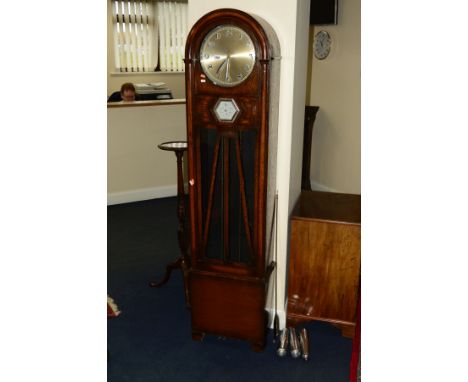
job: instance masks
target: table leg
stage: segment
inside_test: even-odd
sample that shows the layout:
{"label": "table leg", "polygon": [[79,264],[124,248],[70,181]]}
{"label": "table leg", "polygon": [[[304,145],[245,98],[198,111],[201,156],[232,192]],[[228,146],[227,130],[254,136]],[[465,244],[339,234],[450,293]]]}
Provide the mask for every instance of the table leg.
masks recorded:
{"label": "table leg", "polygon": [[188,285],[188,280],[189,258],[187,255],[187,243],[185,231],[185,196],[183,180],[182,161],[184,151],[180,150],[175,152],[177,160],[177,211],[179,223],[178,226],[178,238],[179,248],[181,252],[181,256],[174,262],[167,265],[165,274],[163,278],[160,282],[151,282],[148,284],[152,287],[161,287],[169,281],[173,269],[181,269],[183,273],[186,304],[189,309],[190,303]]}

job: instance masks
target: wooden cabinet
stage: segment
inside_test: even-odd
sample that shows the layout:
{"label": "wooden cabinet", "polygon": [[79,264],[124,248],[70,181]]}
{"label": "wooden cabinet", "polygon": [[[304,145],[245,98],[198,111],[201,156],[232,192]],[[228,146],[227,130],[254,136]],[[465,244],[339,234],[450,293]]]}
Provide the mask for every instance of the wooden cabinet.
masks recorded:
{"label": "wooden cabinet", "polygon": [[353,336],[356,319],[356,312],[360,282],[360,195],[343,194],[313,191],[303,191],[293,211],[291,225],[290,257],[288,281],[288,294],[287,317],[289,326],[308,320],[320,320],[335,324],[343,330],[343,335]]}

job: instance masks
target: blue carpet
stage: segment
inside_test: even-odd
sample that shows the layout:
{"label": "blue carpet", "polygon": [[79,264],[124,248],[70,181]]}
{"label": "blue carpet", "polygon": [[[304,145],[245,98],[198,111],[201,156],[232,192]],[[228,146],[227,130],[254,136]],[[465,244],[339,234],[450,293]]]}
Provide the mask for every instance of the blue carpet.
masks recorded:
{"label": "blue carpet", "polygon": [[166,264],[178,258],[176,198],[167,198],[108,207],[108,292],[114,299],[123,313],[118,317],[108,320],[108,382],[129,381],[133,382],[168,381],[271,381],[344,382],[349,380],[349,365],[353,341],[342,337],[339,330],[328,324],[315,322],[305,325],[308,331],[310,343],[310,358],[308,362],[288,356],[283,358],[276,356],[276,344],[272,343],[272,337],[270,332],[265,352],[253,353],[248,342],[229,339],[223,339],[208,335],[201,343],[191,339],[190,313],[185,306],[182,277],[180,271],[174,271],[169,282],[161,288],[150,288],[147,282],[160,280],[164,273]]}

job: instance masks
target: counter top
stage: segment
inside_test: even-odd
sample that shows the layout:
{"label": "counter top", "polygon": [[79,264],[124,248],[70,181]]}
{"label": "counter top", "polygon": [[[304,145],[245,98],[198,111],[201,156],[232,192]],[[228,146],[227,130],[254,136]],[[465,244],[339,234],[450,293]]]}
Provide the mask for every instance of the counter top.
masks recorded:
{"label": "counter top", "polygon": [[107,104],[107,108],[115,108],[130,107],[153,106],[175,105],[176,104],[185,104],[187,100],[183,99],[169,99],[167,100],[152,100],[144,101],[122,102],[124,101],[116,102],[108,102]]}

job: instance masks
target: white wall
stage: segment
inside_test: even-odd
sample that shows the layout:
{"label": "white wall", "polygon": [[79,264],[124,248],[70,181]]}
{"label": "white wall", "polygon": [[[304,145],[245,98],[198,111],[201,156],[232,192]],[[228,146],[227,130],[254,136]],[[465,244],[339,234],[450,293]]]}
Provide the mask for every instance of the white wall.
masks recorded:
{"label": "white wall", "polygon": [[189,0],[189,23],[190,29],[196,21],[205,14],[215,9],[222,8],[235,8],[259,16],[270,24],[277,34],[281,49],[281,67],[278,132],[277,171],[277,181],[279,197],[278,212],[278,295],[277,299],[283,326],[285,322],[284,308],[287,265],[289,218],[290,212],[300,192],[303,128],[305,97],[308,34],[309,30],[309,0],[286,1],[282,0],[239,0],[234,3],[230,0]]}
{"label": "white wall", "polygon": [[174,153],[158,149],[157,145],[165,141],[178,140],[186,140],[186,130],[185,103],[171,105],[137,106],[107,108],[107,130],[108,134],[107,165],[108,204],[124,203],[161,197],[175,196],[177,189],[177,176],[176,157]]}
{"label": "white wall", "polygon": [[[308,104],[320,107],[314,126],[311,162],[311,179],[313,188],[360,194],[361,190],[361,165],[360,161],[361,153],[361,126],[360,55],[361,51],[360,40],[360,20],[361,4],[360,0],[339,0],[339,6],[338,25],[314,26],[314,34],[322,29],[328,31],[333,38],[331,55],[323,61],[313,58],[310,64],[312,69],[309,87],[310,95]],[[312,41],[310,41],[310,50],[312,50]]]}

